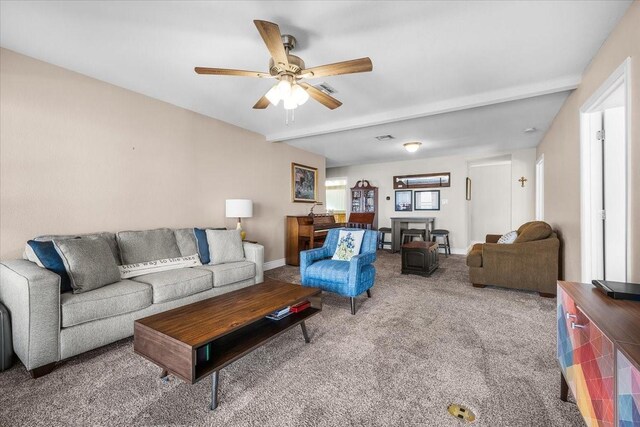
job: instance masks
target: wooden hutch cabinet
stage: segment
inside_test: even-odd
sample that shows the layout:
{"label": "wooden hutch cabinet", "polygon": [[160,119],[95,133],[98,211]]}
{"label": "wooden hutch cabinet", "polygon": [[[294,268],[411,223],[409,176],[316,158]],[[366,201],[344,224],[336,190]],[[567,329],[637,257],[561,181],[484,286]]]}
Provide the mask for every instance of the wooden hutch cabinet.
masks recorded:
{"label": "wooden hutch cabinet", "polygon": [[378,210],[378,187],[373,186],[366,180],[359,180],[351,190],[351,206],[350,213],[374,213],[373,229],[377,230],[378,218],[377,212]]}

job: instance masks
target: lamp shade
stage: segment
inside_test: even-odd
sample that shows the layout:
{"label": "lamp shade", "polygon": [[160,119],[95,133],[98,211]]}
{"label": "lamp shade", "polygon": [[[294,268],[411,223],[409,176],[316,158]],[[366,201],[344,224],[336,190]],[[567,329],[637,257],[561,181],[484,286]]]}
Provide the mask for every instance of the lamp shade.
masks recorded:
{"label": "lamp shade", "polygon": [[231,218],[248,218],[253,216],[253,208],[252,201],[248,199],[226,199],[226,217]]}

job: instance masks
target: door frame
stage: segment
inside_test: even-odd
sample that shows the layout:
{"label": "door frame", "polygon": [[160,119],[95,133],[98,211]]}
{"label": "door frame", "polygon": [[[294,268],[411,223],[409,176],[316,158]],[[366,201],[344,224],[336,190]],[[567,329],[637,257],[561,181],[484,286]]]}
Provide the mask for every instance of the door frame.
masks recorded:
{"label": "door frame", "polygon": [[581,210],[581,282],[591,283],[591,268],[592,258],[591,243],[592,239],[591,230],[591,223],[593,219],[591,213],[591,163],[590,144],[591,140],[589,115],[597,110],[604,100],[622,85],[624,94],[625,113],[624,150],[626,159],[625,166],[625,180],[624,184],[625,204],[625,227],[626,231],[624,244],[625,248],[625,276],[629,278],[631,265],[628,258],[631,252],[630,241],[628,236],[630,215],[629,208],[629,196],[628,173],[630,169],[629,147],[631,140],[631,87],[630,76],[631,58],[627,57],[624,61],[587,100],[579,110],[580,118],[580,188]]}
{"label": "door frame", "polygon": [[535,219],[538,221],[544,221],[544,185],[545,181],[544,172],[544,154],[541,154],[537,160],[535,166],[535,180],[536,178],[535,187]]}

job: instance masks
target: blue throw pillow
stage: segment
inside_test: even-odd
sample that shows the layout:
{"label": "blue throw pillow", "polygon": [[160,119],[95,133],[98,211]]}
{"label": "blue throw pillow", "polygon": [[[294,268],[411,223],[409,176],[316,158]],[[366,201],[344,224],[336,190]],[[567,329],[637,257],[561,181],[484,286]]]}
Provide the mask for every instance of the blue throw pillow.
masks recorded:
{"label": "blue throw pillow", "polygon": [[60,292],[62,293],[67,292],[72,290],[70,279],[63,262],[54,245],[53,241],[41,241],[29,240],[27,243],[31,248],[38,259],[45,268],[57,274],[61,277]]}
{"label": "blue throw pillow", "polygon": [[198,251],[202,264],[209,264],[210,260],[210,254],[209,249],[208,242],[205,229],[194,228],[194,232],[196,239]]}
{"label": "blue throw pillow", "polygon": [[203,265],[209,264],[211,260],[207,236],[206,235],[206,230],[227,230],[223,227],[221,228],[194,228],[194,234],[195,234],[198,251],[198,254]]}

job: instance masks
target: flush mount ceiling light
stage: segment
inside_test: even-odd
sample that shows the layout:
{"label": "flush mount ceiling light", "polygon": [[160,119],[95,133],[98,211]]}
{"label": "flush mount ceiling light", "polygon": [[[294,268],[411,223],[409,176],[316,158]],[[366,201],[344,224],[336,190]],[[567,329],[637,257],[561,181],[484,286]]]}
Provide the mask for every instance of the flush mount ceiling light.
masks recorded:
{"label": "flush mount ceiling light", "polygon": [[532,133],[537,131],[537,128],[533,127],[531,127],[524,129],[523,132],[526,133]]}
{"label": "flush mount ceiling light", "polygon": [[403,144],[404,148],[409,152],[412,153],[417,151],[422,144],[421,142],[410,142]]}

